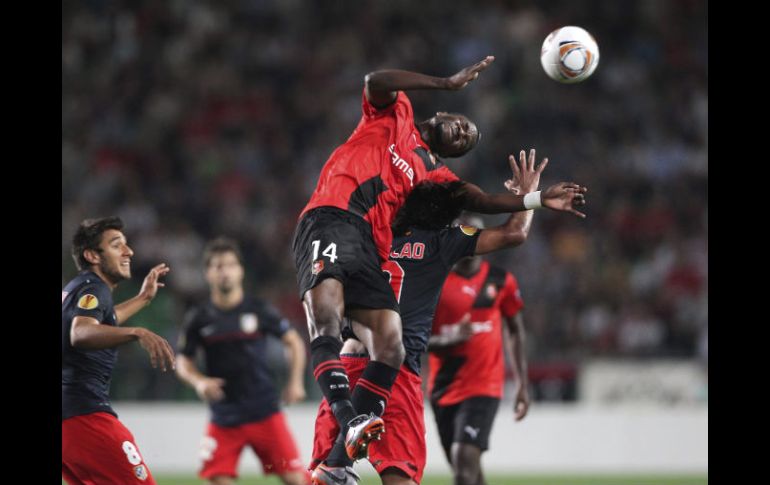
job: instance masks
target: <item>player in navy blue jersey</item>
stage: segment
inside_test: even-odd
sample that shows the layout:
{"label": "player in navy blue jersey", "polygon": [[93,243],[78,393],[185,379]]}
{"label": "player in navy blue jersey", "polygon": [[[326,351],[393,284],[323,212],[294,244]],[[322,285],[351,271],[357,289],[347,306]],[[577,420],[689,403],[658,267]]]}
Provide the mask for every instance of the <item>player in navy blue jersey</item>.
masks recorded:
{"label": "player in navy blue jersey", "polygon": [[79,274],[66,285],[62,292],[62,477],[71,485],[99,483],[122,484],[156,484],[142,457],[131,433],[117,418],[108,398],[111,375],[117,359],[117,346],[136,340],[150,355],[152,367],[174,368],[174,351],[165,339],[144,328],[121,326],[125,321],[150,302],[164,284],[157,280],[171,269],[161,263],[150,270],[137,296],[117,305],[113,305],[112,292],[119,282],[131,277],[130,265],[133,254],[122,231],[124,223],[117,217],[83,220],[73,238],[72,252]]}
{"label": "player in navy blue jersey", "polygon": [[[290,354],[290,374],[282,398],[288,405],[306,398],[303,380],[306,358],[304,342],[288,321],[270,305],[258,299],[244,294],[243,283],[244,271],[240,249],[233,240],[219,238],[209,242],[204,252],[205,276],[210,288],[210,299],[188,311],[180,338],[177,360],[177,375],[195,389],[200,398],[210,403],[211,419],[201,444],[202,468],[198,475],[215,485],[232,484],[237,475],[237,464],[243,448],[248,445],[259,458],[266,474],[277,474],[286,485],[306,485],[309,481],[309,474],[303,466],[298,449],[279,406],[279,399],[266,358],[269,335],[279,338]],[[198,349],[203,353],[206,374],[199,372],[195,359]]]}
{"label": "player in navy blue jersey", "polygon": [[[426,182],[415,187],[395,219],[393,226],[394,239],[388,261],[383,265],[400,306],[403,325],[402,335],[406,356],[393,388],[385,415],[388,421],[398,427],[399,433],[385,433],[381,440],[370,444],[369,459],[386,485],[412,485],[420,483],[425,463],[426,452],[422,385],[420,375],[420,357],[426,351],[434,313],[444,281],[455,263],[465,257],[516,246],[526,241],[533,214],[532,210],[515,213],[503,225],[483,230],[470,226],[448,227],[460,213],[463,205],[453,196],[455,182],[443,183]],[[351,484],[359,480],[349,461],[344,462],[343,440],[331,410],[325,400],[319,407],[311,466],[314,484]],[[366,385],[360,378],[367,363],[373,335],[366,327],[354,321],[344,332],[348,338],[344,344],[341,358],[348,371],[351,386]],[[528,162],[522,150],[518,165],[513,155],[509,158],[514,178],[506,182],[507,189],[514,193],[528,193],[536,190],[547,159],[535,168],[535,152],[531,149]],[[573,205],[584,205],[586,189],[575,184],[559,184],[559,190],[575,191]],[[373,408],[358,411],[379,414],[383,409]],[[334,446],[328,444],[336,438]]]}

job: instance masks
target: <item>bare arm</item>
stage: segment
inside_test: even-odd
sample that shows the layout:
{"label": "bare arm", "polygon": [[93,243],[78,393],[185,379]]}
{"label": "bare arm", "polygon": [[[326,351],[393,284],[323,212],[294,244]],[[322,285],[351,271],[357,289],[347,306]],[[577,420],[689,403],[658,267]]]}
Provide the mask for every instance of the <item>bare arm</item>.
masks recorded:
{"label": "bare arm", "polygon": [[134,297],[114,306],[118,326],[123,323],[151,302],[156,295],[159,288],[164,287],[164,283],[158,281],[158,279],[168,273],[170,269],[164,262],[152,268],[144,280],[139,293]]}
{"label": "bare arm", "polygon": [[511,318],[505,318],[504,334],[506,343],[503,347],[507,357],[510,361],[517,379],[517,389],[514,401],[514,407],[515,417],[517,421],[523,419],[527,413],[530,402],[528,391],[528,384],[527,364],[525,350],[525,342],[526,338],[523,319],[521,312],[519,312]]}
{"label": "bare arm", "polygon": [[[530,229],[534,211],[527,210],[513,213],[504,224],[482,231],[477,242],[476,249],[474,254],[479,255],[522,244],[526,239]],[[530,149],[528,161],[525,157],[525,151],[521,149],[518,164],[513,155],[509,155],[509,161],[512,171],[512,177],[503,184],[511,194],[518,195],[536,191],[538,187],[541,174],[548,163],[548,158],[544,159],[539,166],[535,167],[535,149]]]}
{"label": "bare arm", "polygon": [[[527,162],[523,149],[520,153],[520,167],[516,163],[515,157],[510,155],[509,160],[513,173],[513,180],[506,181],[505,185],[511,193],[501,194],[488,194],[474,184],[467,182],[458,187],[455,195],[463,200],[463,208],[470,211],[488,214],[507,212],[517,212],[527,210],[524,204],[524,196],[528,193],[536,191],[539,184],[540,175],[548,162],[547,157],[539,166],[535,167],[535,150],[531,149]],[[550,186],[541,192],[540,199],[543,206],[553,210],[570,212],[583,219],[586,215],[574,209],[575,206],[585,205],[585,195],[587,188],[571,182],[561,182]]]}
{"label": "bare arm", "polygon": [[288,404],[303,400],[306,396],[306,392],[304,386],[303,375],[306,363],[306,351],[304,343],[301,336],[293,329],[286,332],[283,336],[282,341],[285,347],[289,352],[289,379],[283,394],[284,401]]}
{"label": "bare arm", "polygon": [[174,353],[169,343],[163,338],[145,328],[137,327],[114,327],[110,325],[102,325],[94,317],[78,316],[73,319],[70,331],[70,340],[73,347],[78,349],[93,350],[110,348],[136,340],[149,353],[153,369],[160,365],[164,372],[168,367],[174,368]]}
{"label": "bare arm", "polygon": [[367,99],[375,106],[382,107],[391,103],[396,99],[397,92],[401,90],[430,89],[459,90],[463,88],[471,81],[477,78],[479,73],[488,67],[494,60],[494,56],[487,56],[484,60],[465,68],[459,72],[449,77],[437,77],[410,71],[388,69],[371,72],[365,76],[365,91]]}
{"label": "bare arm", "polygon": [[193,388],[201,399],[205,401],[218,401],[225,397],[223,389],[225,382],[222,378],[211,378],[201,373],[198,369],[193,359],[179,353],[176,358],[176,374],[181,380]]}

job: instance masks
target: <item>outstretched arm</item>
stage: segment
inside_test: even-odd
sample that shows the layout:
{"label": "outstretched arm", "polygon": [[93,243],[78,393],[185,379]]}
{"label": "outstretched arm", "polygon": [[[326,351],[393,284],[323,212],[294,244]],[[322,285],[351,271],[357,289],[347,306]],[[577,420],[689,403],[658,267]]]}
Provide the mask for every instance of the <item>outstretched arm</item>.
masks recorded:
{"label": "outstretched arm", "polygon": [[193,359],[183,354],[179,354],[176,358],[176,373],[180,380],[184,382],[194,389],[200,398],[205,401],[213,402],[221,400],[225,397],[223,388],[225,384],[224,379],[212,377],[205,375],[199,371]]}
{"label": "outstretched arm", "polygon": [[488,56],[481,61],[465,68],[450,77],[437,77],[410,71],[388,69],[371,72],[365,76],[365,91],[368,101],[375,106],[380,107],[390,104],[396,99],[397,92],[401,90],[430,89],[458,90],[463,88],[471,81],[477,78],[479,73],[488,67],[494,60],[494,56]]}
{"label": "outstretched arm", "polygon": [[98,350],[99,349],[112,348],[131,341],[138,340],[140,344],[149,354],[153,368],[160,366],[165,373],[167,367],[174,368],[175,363],[173,350],[168,342],[162,337],[144,328],[138,327],[115,327],[108,325],[103,325],[94,318],[86,316],[78,316],[73,319],[70,331],[70,340],[73,347],[80,349]]}
{"label": "outstretched arm", "polygon": [[586,215],[578,211],[573,207],[585,205],[585,195],[587,188],[572,182],[561,182],[550,186],[539,194],[540,198],[536,198],[536,205],[527,207],[524,202],[527,195],[507,194],[488,194],[477,186],[465,181],[457,190],[456,196],[463,198],[463,208],[469,211],[487,214],[492,214],[521,211],[542,206],[553,210],[569,212],[584,219]]}
{"label": "outstretched arm", "polygon": [[120,325],[151,302],[156,295],[159,288],[164,286],[164,283],[157,281],[160,277],[165,275],[171,270],[164,262],[152,268],[144,280],[139,293],[134,297],[114,306],[118,326]]}

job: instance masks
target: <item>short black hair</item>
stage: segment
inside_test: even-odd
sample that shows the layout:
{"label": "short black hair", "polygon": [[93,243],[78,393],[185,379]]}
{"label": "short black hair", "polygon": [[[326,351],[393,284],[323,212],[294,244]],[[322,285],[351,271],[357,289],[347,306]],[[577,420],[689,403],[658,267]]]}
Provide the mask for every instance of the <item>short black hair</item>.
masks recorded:
{"label": "short black hair", "polygon": [[208,268],[212,258],[218,254],[229,252],[234,253],[240,264],[243,266],[243,257],[238,243],[234,240],[226,237],[220,236],[208,242],[203,253],[203,259],[204,267]]}
{"label": "short black hair", "polygon": [[110,217],[86,219],[81,222],[72,240],[72,255],[79,272],[91,266],[84,256],[84,251],[89,250],[102,251],[99,247],[104,232],[111,229],[122,231],[124,224],[122,220],[116,216],[108,216]]}
{"label": "short black hair", "polygon": [[440,230],[448,226],[458,217],[462,210],[464,202],[464,198],[458,190],[465,182],[459,181],[440,183],[426,181],[419,184],[414,188],[397,214],[392,225],[393,235],[403,235],[412,227],[427,230]]}

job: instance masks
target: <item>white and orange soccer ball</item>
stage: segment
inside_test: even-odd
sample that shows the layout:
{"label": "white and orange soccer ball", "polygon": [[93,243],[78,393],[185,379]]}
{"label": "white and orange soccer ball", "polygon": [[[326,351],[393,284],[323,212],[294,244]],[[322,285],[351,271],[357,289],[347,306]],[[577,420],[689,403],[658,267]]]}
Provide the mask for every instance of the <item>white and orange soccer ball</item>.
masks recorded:
{"label": "white and orange soccer ball", "polygon": [[566,26],[553,31],[548,35],[543,43],[541,51],[541,63],[545,72],[551,79],[563,83],[575,83],[583,81],[592,75],[599,63],[599,48],[593,36],[583,29],[576,26]]}

